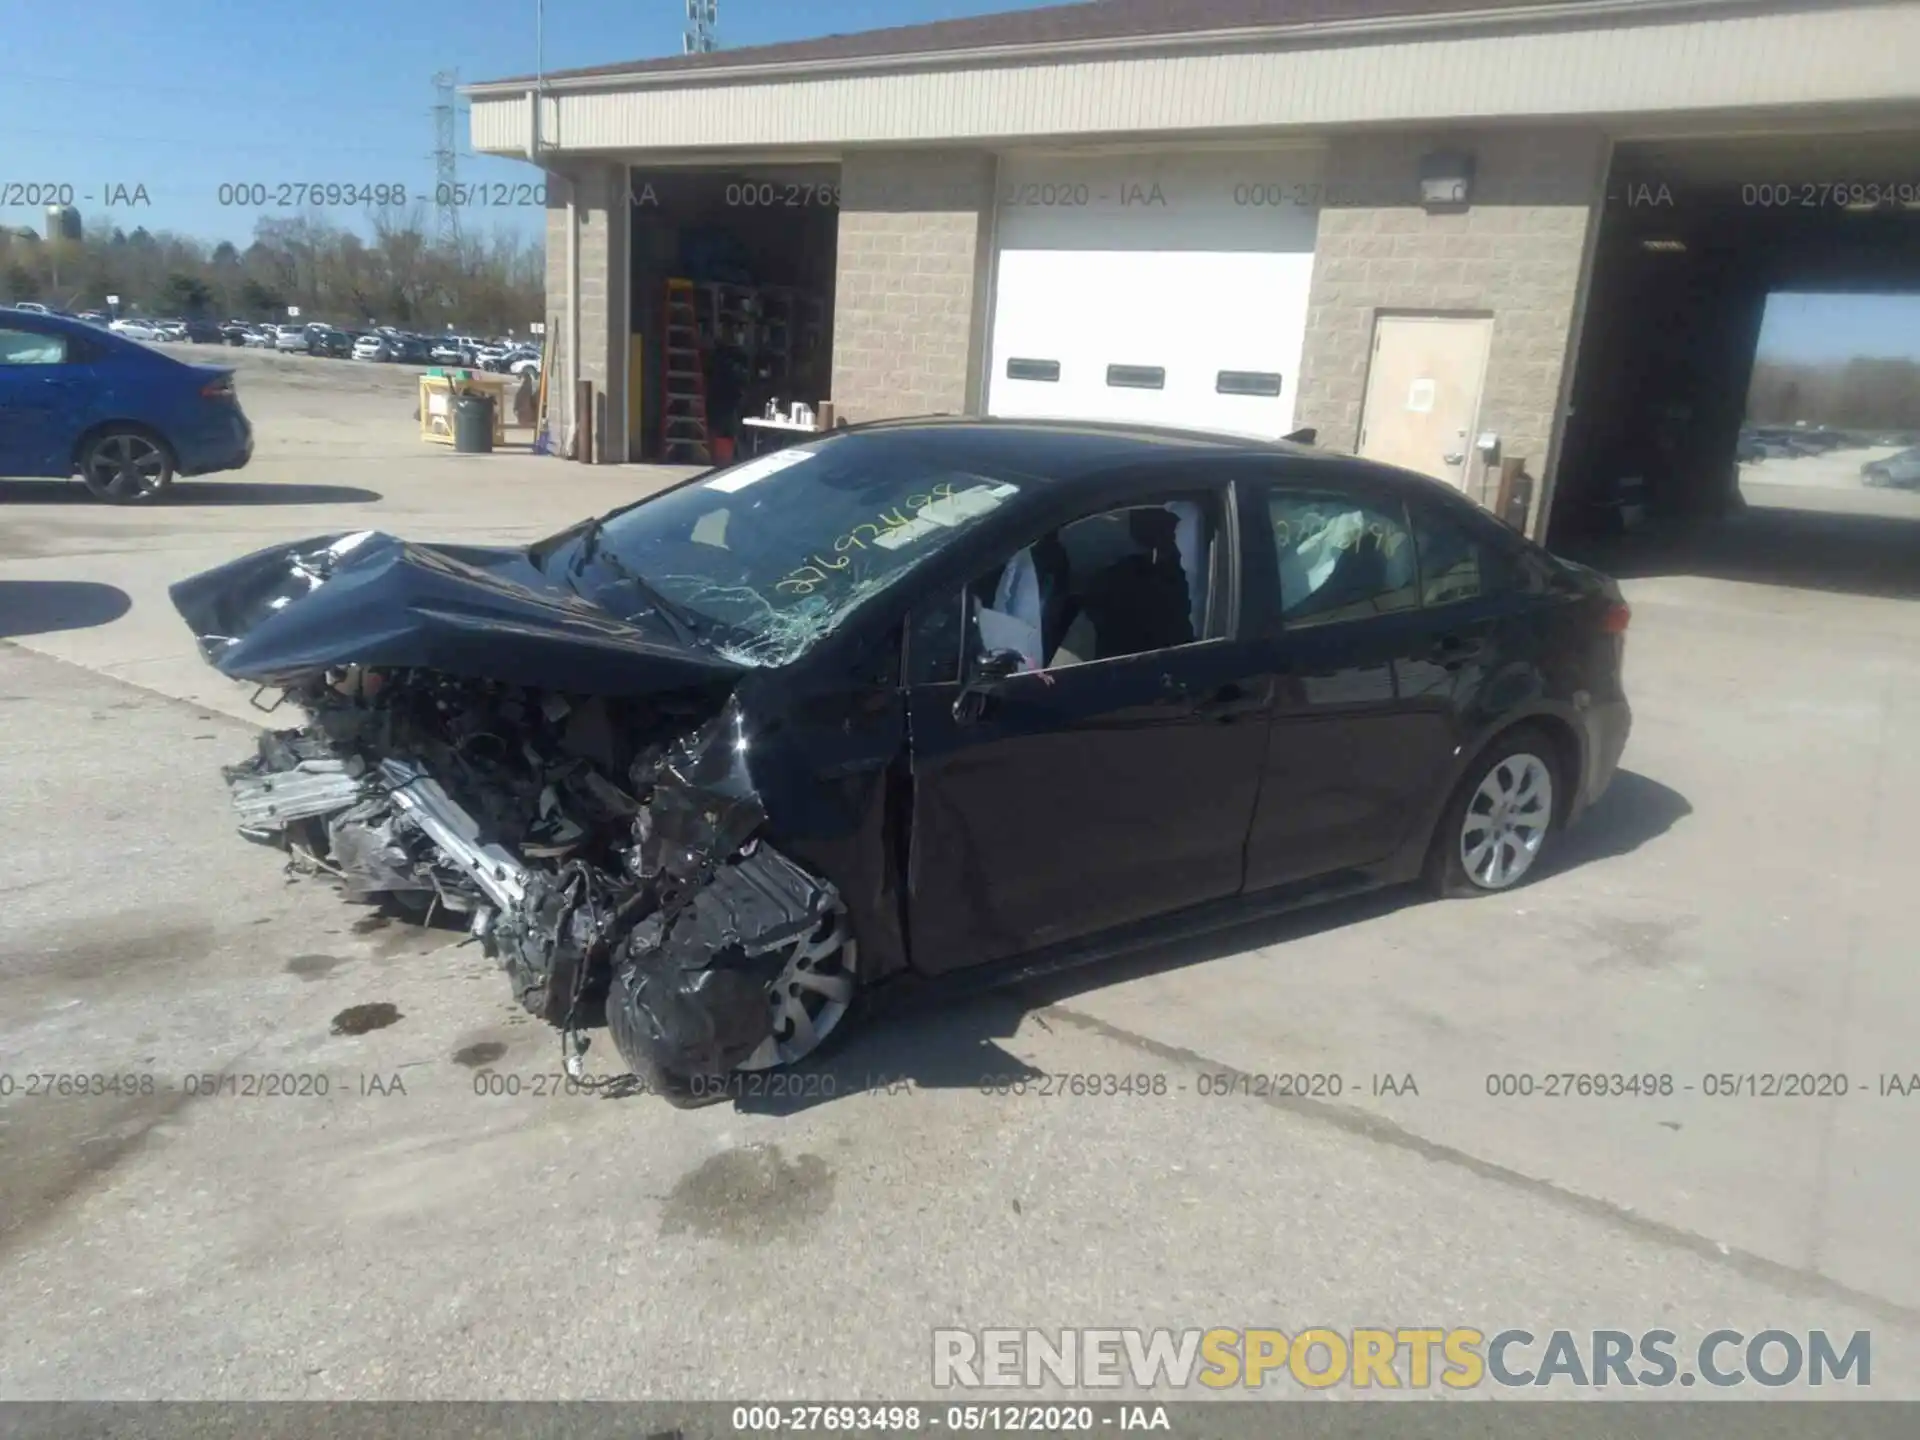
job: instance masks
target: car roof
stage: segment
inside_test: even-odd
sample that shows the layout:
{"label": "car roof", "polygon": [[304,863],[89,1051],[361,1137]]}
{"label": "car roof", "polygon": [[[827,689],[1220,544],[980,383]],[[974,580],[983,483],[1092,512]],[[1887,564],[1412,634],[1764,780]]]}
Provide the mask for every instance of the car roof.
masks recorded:
{"label": "car roof", "polygon": [[111,347],[123,347],[149,355],[159,353],[134,344],[115,334],[78,318],[33,311],[22,311],[8,307],[0,307],[0,317],[5,317],[9,323],[17,321],[28,322],[27,328],[36,328],[84,340],[90,344],[107,344]]}
{"label": "car roof", "polygon": [[58,315],[45,311],[24,309],[14,306],[0,307],[0,314],[10,321],[17,319],[63,331],[89,331],[92,329],[76,318]]}
{"label": "car roof", "polygon": [[1303,444],[1215,432],[1113,422],[965,417],[931,417],[873,422],[832,432],[834,445],[852,447],[846,457],[883,464],[891,456],[1068,483],[1138,466],[1177,463],[1183,459],[1284,459],[1305,469],[1297,473],[1334,484],[1361,478],[1388,482],[1464,501],[1457,490],[1431,477]]}
{"label": "car roof", "polygon": [[1522,543],[1528,543],[1454,485],[1431,476],[1362,457],[1283,440],[1272,441],[1232,434],[1112,422],[943,417],[873,422],[832,432],[832,444],[858,446],[845,457],[883,466],[892,458],[1056,485],[1088,483],[1137,467],[1177,464],[1184,459],[1216,461],[1240,459],[1288,461],[1287,481],[1342,490],[1355,483],[1387,488],[1407,502],[1475,529],[1496,529]]}
{"label": "car roof", "polygon": [[1220,458],[1238,453],[1314,455],[1305,447],[1210,432],[1093,421],[959,417],[929,417],[873,422],[832,432],[833,443],[879,461],[893,455],[1064,480],[1125,467],[1177,460],[1183,456]]}

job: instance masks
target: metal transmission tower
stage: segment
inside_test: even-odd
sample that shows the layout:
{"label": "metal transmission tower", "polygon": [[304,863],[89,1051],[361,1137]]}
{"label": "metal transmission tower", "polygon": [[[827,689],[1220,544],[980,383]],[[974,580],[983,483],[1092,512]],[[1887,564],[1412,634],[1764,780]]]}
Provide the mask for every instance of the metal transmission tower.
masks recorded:
{"label": "metal transmission tower", "polygon": [[434,110],[436,179],[435,200],[438,239],[445,244],[457,241],[459,234],[459,194],[457,178],[458,134],[457,71],[444,71],[435,75],[433,81],[438,97]]}
{"label": "metal transmission tower", "polygon": [[717,50],[716,26],[717,22],[717,0],[685,0],[688,23],[683,34],[683,54],[702,54]]}

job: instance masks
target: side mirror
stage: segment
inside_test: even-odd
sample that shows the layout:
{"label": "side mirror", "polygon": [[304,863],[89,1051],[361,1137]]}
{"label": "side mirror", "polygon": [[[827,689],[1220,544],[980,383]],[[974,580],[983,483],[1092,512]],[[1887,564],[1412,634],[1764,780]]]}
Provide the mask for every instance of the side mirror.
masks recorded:
{"label": "side mirror", "polygon": [[972,667],[972,672],[955,701],[953,711],[956,723],[972,724],[983,716],[991,699],[997,694],[1005,681],[1026,669],[1026,657],[1016,650],[989,650],[978,657]]}

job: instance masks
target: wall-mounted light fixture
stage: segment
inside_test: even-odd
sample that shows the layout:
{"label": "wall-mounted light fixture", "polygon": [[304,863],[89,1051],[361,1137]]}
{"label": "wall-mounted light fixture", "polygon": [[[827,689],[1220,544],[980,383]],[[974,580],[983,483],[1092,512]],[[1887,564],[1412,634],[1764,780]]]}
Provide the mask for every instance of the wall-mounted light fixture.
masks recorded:
{"label": "wall-mounted light fixture", "polygon": [[1448,151],[1431,153],[1421,158],[1419,169],[1421,202],[1428,210],[1464,208],[1469,204],[1475,168],[1474,156],[1466,152]]}

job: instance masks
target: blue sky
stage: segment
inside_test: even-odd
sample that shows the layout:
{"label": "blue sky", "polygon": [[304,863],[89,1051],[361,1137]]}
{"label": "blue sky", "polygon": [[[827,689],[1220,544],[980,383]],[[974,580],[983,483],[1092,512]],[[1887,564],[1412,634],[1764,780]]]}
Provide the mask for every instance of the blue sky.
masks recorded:
{"label": "blue sky", "polygon": [[1781,292],[1769,297],[1758,347],[1761,356],[1773,360],[1816,362],[1847,360],[1856,356],[1920,358],[1920,295],[1847,295]]}
{"label": "blue sky", "polygon": [[[466,84],[535,70],[535,0],[464,0],[449,7],[384,0],[0,0],[0,202],[11,185],[71,184],[84,217],[245,243],[259,211],[219,204],[221,184],[404,184],[410,196],[434,191],[434,73],[454,69]],[[680,53],[685,0],[545,0],[546,68],[557,69]],[[810,6],[787,0],[720,0],[718,34],[724,48],[1020,8],[1033,0],[834,0]],[[461,181],[530,181],[538,174],[524,163],[467,156],[460,160]],[[0,224],[41,226],[40,206],[0,208]],[[535,232],[534,212],[467,211]],[[151,203],[104,208],[120,187],[143,186]],[[468,135],[463,112],[458,132],[464,150]]]}

